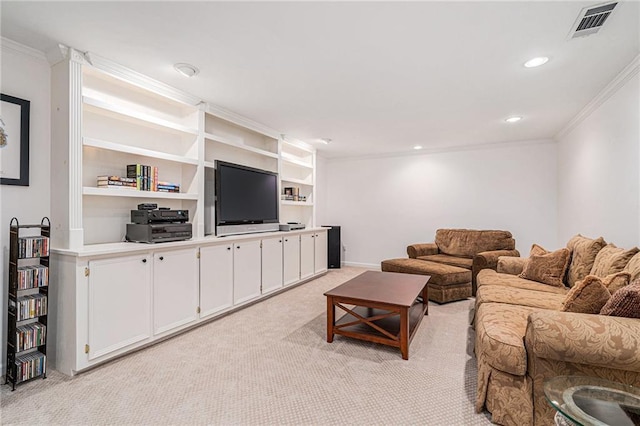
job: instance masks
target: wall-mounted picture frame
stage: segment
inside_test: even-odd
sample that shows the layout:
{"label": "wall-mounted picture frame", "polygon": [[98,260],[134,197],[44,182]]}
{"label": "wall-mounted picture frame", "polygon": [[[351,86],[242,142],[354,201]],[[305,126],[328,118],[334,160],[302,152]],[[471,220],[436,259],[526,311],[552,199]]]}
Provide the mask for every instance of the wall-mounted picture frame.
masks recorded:
{"label": "wall-mounted picture frame", "polygon": [[0,94],[0,184],[6,185],[29,186],[29,138],[30,116],[30,101],[4,94]]}

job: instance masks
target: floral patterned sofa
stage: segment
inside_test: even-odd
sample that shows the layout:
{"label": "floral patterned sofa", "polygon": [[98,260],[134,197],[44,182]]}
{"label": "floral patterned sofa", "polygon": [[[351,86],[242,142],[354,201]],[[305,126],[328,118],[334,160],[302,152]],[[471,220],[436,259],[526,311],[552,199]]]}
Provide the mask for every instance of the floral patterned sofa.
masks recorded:
{"label": "floral patterned sofa", "polygon": [[490,412],[494,423],[505,425],[551,425],[555,411],[544,397],[543,384],[547,378],[562,375],[578,375],[595,376],[640,387],[640,254],[638,248],[626,250],[607,243],[602,238],[592,239],[577,235],[563,248],[551,253],[534,244],[529,258],[503,257],[498,259],[497,270],[485,269],[478,273],[474,320],[475,334],[475,349],[478,365],[478,388],[476,406],[478,412],[485,408]]}

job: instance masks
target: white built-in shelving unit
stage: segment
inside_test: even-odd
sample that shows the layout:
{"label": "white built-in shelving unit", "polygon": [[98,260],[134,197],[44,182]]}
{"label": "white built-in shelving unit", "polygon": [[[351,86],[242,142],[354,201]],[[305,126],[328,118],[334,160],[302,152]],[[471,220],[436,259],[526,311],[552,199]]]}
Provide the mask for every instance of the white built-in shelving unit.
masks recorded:
{"label": "white built-in shelving unit", "polygon": [[[70,375],[256,301],[326,272],[326,229],[315,227],[315,150],[307,144],[286,138],[276,131],[100,57],[63,47],[57,62],[52,65],[52,145],[51,220],[52,256],[57,305],[66,307],[56,313],[57,331],[52,358],[58,370]],[[294,232],[277,232],[219,238],[209,233],[214,227],[214,170],[216,159],[279,173],[281,188],[296,186],[306,202],[280,200],[280,222],[304,222],[306,229]],[[191,240],[148,245],[124,242],[126,224],[130,222],[130,213],[140,203],[156,203],[161,207],[188,210],[194,236]],[[97,187],[97,176],[126,176],[130,163],[158,167],[158,180],[180,184],[180,193],[145,191],[127,188]]]}

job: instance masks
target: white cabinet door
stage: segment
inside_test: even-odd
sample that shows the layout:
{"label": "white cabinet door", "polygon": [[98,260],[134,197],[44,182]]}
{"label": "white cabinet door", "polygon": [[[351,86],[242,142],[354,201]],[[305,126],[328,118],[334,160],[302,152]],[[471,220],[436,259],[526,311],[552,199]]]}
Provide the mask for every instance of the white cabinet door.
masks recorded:
{"label": "white cabinet door", "polygon": [[88,316],[89,320],[87,342],[89,346],[88,359],[92,360],[135,343],[148,339],[151,335],[151,295],[150,262],[146,253],[110,259],[94,260],[89,261],[88,300]]}
{"label": "white cabinet door", "polygon": [[314,269],[315,273],[318,273],[326,271],[328,267],[327,237],[327,231],[320,231],[314,234],[315,240],[315,256]]}
{"label": "white cabinet door", "polygon": [[200,299],[201,317],[205,317],[233,306],[233,244],[225,244],[227,245],[211,246],[200,248]]}
{"label": "white cabinet door", "polygon": [[284,236],[284,251],[283,255],[284,271],[284,284],[285,286],[293,284],[300,280],[300,235],[291,235],[289,236]]}
{"label": "white cabinet door", "polygon": [[283,237],[275,237],[262,240],[262,254],[261,258],[262,268],[262,295],[276,290],[283,286]]}
{"label": "white cabinet door", "polygon": [[261,295],[261,257],[260,240],[253,241],[239,242],[234,243],[234,298],[234,304],[239,304],[257,297]]}
{"label": "white cabinet door", "polygon": [[307,234],[301,234],[300,239],[300,278],[303,279],[310,277],[314,274],[314,255],[315,250],[314,248],[315,234],[309,233]]}
{"label": "white cabinet door", "polygon": [[154,253],[153,304],[154,334],[159,334],[197,320],[198,294],[198,264],[196,248],[189,248]]}

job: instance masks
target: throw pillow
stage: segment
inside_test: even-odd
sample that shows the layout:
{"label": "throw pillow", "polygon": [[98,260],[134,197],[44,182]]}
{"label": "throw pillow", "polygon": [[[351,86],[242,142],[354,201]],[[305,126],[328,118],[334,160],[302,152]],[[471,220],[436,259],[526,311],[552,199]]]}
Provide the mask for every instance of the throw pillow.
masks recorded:
{"label": "throw pillow", "polygon": [[613,316],[635,318],[640,318],[640,280],[635,280],[633,283],[615,292],[613,295],[600,311],[600,314]]}
{"label": "throw pillow", "polygon": [[601,280],[604,285],[609,291],[612,295],[618,290],[628,285],[630,281],[630,273],[623,271],[617,273],[611,274],[605,277]]}
{"label": "throw pillow", "polygon": [[566,246],[571,252],[571,258],[567,273],[567,277],[566,282],[571,288],[579,281],[585,278],[590,272],[593,266],[595,260],[598,253],[606,244],[605,240],[601,237],[594,239],[588,238],[578,234],[570,239]]}
{"label": "throw pillow", "polygon": [[[525,265],[521,274],[518,275],[519,277],[535,281],[554,286],[561,287],[564,285],[562,280],[564,277],[568,264],[570,253],[568,249],[563,248],[550,253],[534,243],[532,247],[530,256]],[[540,253],[543,249],[545,254],[533,254]]]}
{"label": "throw pillow", "polygon": [[630,273],[631,277],[630,276],[630,281],[634,281],[639,278],[640,278],[640,252],[635,255],[631,259],[627,264],[624,269],[624,271],[626,271]]}
{"label": "throw pillow", "polygon": [[589,275],[583,280],[578,282],[567,294],[563,303],[562,311],[569,312],[582,313],[597,314],[610,299],[611,294],[599,278],[595,276]]}
{"label": "throw pillow", "polygon": [[530,251],[530,257],[534,255],[542,255],[550,253],[550,252],[539,245],[534,243],[531,248]]}
{"label": "throw pillow", "polygon": [[626,250],[617,247],[613,244],[608,244],[598,252],[589,275],[595,275],[599,277],[604,277],[610,274],[622,271],[633,256],[640,250],[636,247]]}

